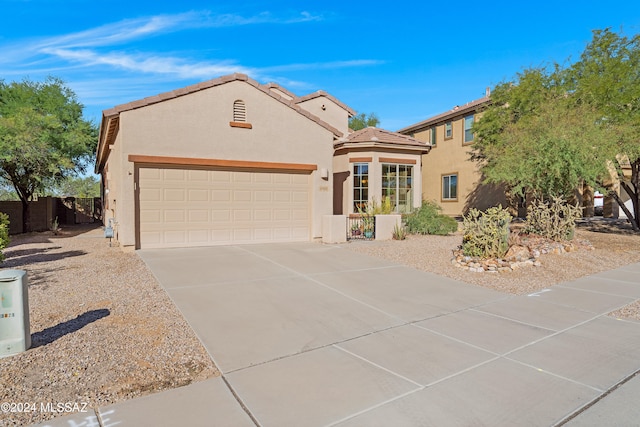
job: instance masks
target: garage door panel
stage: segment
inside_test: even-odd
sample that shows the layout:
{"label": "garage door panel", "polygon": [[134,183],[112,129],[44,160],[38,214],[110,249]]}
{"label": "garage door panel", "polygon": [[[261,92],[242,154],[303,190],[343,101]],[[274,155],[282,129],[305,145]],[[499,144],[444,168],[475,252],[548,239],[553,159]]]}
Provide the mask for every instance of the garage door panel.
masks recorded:
{"label": "garage door panel", "polygon": [[234,221],[239,222],[247,222],[252,220],[251,211],[248,209],[239,209],[237,210],[233,210],[233,217]]}
{"label": "garage door panel", "polygon": [[178,169],[164,169],[163,172],[163,178],[165,182],[170,181],[179,181],[184,182],[186,178],[185,173],[187,172],[186,170]]}
{"label": "garage door panel", "polygon": [[215,189],[211,191],[211,201],[214,202],[227,202],[231,201],[231,190],[221,190]]}
{"label": "garage door panel", "polygon": [[292,193],[292,201],[295,203],[306,203],[308,200],[308,193],[306,192],[299,191],[295,191],[293,192]]}
{"label": "garage door panel", "polygon": [[228,171],[211,171],[210,174],[211,181],[221,183],[230,183],[231,179],[232,173]]}
{"label": "garage door panel", "polygon": [[289,191],[274,191],[274,201],[279,202],[289,202],[291,199],[291,192]]}
{"label": "garage door panel", "polygon": [[141,223],[152,223],[159,224],[162,222],[161,219],[161,212],[158,208],[158,210],[148,209],[150,210],[144,210],[140,212],[140,219]]}
{"label": "garage door panel", "polygon": [[185,222],[185,211],[183,210],[170,210],[166,209],[168,210],[164,210],[164,222],[167,223],[181,223],[181,224]]}
{"label": "garage door panel", "polygon": [[184,202],[186,199],[185,194],[185,190],[181,188],[175,189],[165,188],[163,192],[163,201],[168,202]]}
{"label": "garage door panel", "polygon": [[187,173],[188,180],[191,182],[196,182],[201,181],[208,182],[209,180],[209,175],[208,171],[204,170],[188,170]]}
{"label": "garage door panel", "polygon": [[215,223],[220,223],[222,226],[226,223],[230,223],[231,219],[231,211],[229,210],[213,210],[212,213],[212,221]]}
{"label": "garage door panel", "polygon": [[141,168],[139,171],[139,175],[140,179],[144,179],[148,181],[151,180],[160,180],[162,176],[162,170],[160,169],[148,168]]}
{"label": "garage door panel", "polygon": [[192,202],[204,201],[208,201],[209,199],[209,191],[206,189],[190,189],[186,191],[188,195],[188,200]]}
{"label": "garage door panel", "polygon": [[272,200],[272,192],[268,190],[262,190],[260,191],[254,191],[254,193],[253,200],[257,202],[271,202]]}
{"label": "garage door panel", "polygon": [[252,196],[251,198],[252,193],[251,190],[235,190],[237,191],[233,191],[233,200],[236,202],[248,202],[252,201]]}
{"label": "garage door panel", "polygon": [[255,210],[254,211],[254,220],[257,221],[271,221],[272,217],[271,214],[271,210],[265,209],[257,209]]}
{"label": "garage door panel", "polygon": [[305,221],[309,220],[308,212],[307,210],[299,209],[292,209],[291,211],[292,215],[292,219],[295,221]]}
{"label": "garage door panel", "polygon": [[193,209],[188,211],[188,218],[190,223],[202,223],[200,222],[208,223],[209,221],[209,211],[205,209],[201,209],[197,210]]}
{"label": "garage door panel", "polygon": [[144,248],[159,247],[195,246],[215,244],[249,243],[279,241],[305,241],[310,239],[310,174],[236,171],[140,168],[139,177],[140,246]]}
{"label": "garage door panel", "polygon": [[217,229],[215,230],[211,230],[211,243],[227,243],[232,241],[232,230],[230,229]]}
{"label": "garage door panel", "polygon": [[189,230],[188,233],[188,241],[192,243],[207,243],[209,240],[209,230],[205,229],[201,229],[199,230]]}
{"label": "garage door panel", "polygon": [[252,181],[252,177],[250,173],[240,172],[233,172],[233,181],[237,183],[251,183]]}
{"label": "garage door panel", "polygon": [[140,190],[139,197],[141,202],[158,202],[162,200],[162,192],[160,189],[146,188]]}

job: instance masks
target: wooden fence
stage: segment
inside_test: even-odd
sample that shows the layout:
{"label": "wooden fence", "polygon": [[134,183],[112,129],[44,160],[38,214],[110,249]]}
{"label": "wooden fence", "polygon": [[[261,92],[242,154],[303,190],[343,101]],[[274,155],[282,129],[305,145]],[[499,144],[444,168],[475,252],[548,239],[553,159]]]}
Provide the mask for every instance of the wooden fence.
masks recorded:
{"label": "wooden fence", "polygon": [[[101,198],[75,198],[71,197],[63,198],[41,197],[30,203],[30,211],[32,231],[44,231],[50,229],[52,222],[57,218],[59,225],[65,225],[96,222],[102,219]],[[0,212],[8,214],[10,222],[9,234],[17,234],[21,233],[23,229],[22,218],[22,203],[19,201],[0,201]]]}

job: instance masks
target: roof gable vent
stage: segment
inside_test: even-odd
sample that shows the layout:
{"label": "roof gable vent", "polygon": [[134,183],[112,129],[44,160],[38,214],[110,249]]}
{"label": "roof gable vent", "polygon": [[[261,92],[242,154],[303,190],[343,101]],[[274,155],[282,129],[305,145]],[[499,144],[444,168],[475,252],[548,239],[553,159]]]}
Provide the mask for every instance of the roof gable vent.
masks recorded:
{"label": "roof gable vent", "polygon": [[233,104],[233,121],[236,122],[245,122],[247,121],[246,114],[246,106],[243,100],[236,100]]}

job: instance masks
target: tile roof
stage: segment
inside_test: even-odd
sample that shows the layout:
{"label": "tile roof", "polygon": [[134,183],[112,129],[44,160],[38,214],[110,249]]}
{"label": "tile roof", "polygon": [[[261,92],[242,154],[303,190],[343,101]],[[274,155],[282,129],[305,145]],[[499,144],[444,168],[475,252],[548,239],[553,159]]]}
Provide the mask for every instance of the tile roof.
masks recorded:
{"label": "tile roof", "polygon": [[347,145],[352,147],[358,145],[387,145],[405,148],[421,148],[427,151],[431,148],[431,145],[408,136],[378,128],[372,127],[368,127],[354,132],[344,137],[339,139],[334,143],[334,147],[338,148]]}
{"label": "tile roof", "polygon": [[348,112],[350,116],[355,116],[356,112],[345,104],[340,101],[336,98],[324,91],[320,90],[313,93],[300,97],[296,97],[294,100],[297,104],[319,97],[325,97],[329,99],[335,103]]}
{"label": "tile roof", "polygon": [[408,133],[416,131],[457,116],[468,113],[472,111],[476,111],[481,107],[490,102],[490,97],[485,96],[461,106],[456,106],[450,110],[417,123],[398,130],[399,133]]}
{"label": "tile roof", "polygon": [[[335,137],[342,137],[343,133],[297,104],[303,100],[322,95],[327,96],[347,111],[352,112],[349,108],[330,95],[320,91],[301,98],[296,96],[287,90],[274,83],[262,85],[244,74],[235,73],[156,95],[116,106],[103,111],[103,115],[99,133],[99,142],[96,154],[96,172],[101,170],[108,154],[106,147],[116,131],[120,113],[144,107],[228,83],[235,81],[243,81],[282,103],[333,133]],[[275,93],[270,88],[275,88],[294,98],[290,100]]]}

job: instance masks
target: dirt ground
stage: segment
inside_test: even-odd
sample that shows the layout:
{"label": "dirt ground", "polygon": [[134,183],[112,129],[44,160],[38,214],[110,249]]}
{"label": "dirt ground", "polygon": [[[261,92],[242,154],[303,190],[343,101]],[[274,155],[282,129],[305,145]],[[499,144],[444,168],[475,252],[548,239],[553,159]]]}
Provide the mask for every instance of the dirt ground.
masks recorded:
{"label": "dirt ground", "polygon": [[[9,247],[3,251],[6,257],[1,269],[19,269],[28,271],[32,347],[28,351],[0,360],[0,402],[87,403],[88,408],[107,405],[149,393],[181,386],[218,375],[218,371],[198,339],[170,299],[138,256],[111,246],[98,226],[65,227],[59,236],[50,232],[13,236]],[[61,414],[34,411],[26,413],[0,413],[0,426],[19,426],[42,422]]]}

